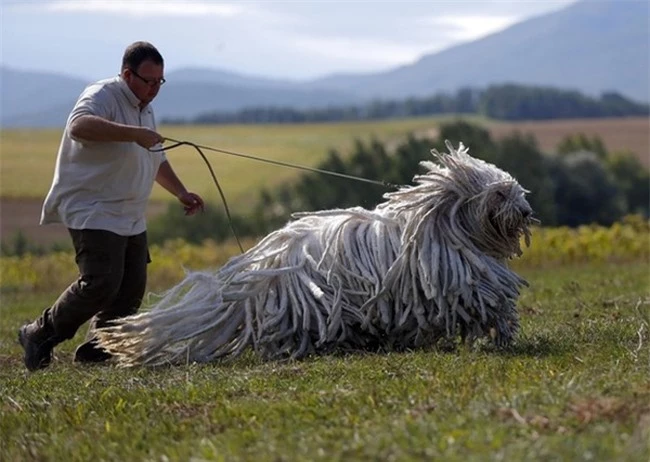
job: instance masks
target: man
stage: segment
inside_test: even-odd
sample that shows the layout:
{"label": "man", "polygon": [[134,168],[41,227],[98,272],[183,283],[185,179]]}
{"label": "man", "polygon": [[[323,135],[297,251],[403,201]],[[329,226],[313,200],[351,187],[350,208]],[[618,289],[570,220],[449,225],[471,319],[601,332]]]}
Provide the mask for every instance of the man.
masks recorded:
{"label": "man", "polygon": [[137,42],[128,46],[124,53],[120,75],[91,85],[84,90],[69,116],[59,149],[52,186],[44,202],[40,224],[61,222],[68,228],[75,250],[79,276],[39,318],[19,330],[19,340],[25,351],[24,362],[29,371],[49,366],[55,345],[74,336],[80,326],[91,319],[87,340],[76,349],[74,362],[97,362],[109,359],[110,355],[99,347],[93,330],[105,326],[115,319],[133,314],[138,310],[145,290],[147,267],[149,260],[146,232],[145,211],[154,181],[178,198],[189,216],[203,209],[204,203],[199,195],[189,192],[176,175],[162,150],[157,150],[165,139],[157,132],[151,103],[164,83],[164,61],[157,49],[148,42]]}

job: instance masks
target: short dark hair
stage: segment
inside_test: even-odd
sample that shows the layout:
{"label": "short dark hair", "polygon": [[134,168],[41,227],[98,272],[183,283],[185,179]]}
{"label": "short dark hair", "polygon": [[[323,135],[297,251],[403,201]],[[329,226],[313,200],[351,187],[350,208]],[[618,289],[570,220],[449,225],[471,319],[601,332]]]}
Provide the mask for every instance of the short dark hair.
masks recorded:
{"label": "short dark hair", "polygon": [[128,69],[136,70],[143,61],[151,61],[158,65],[164,65],[164,61],[161,54],[159,52],[151,43],[144,41],[138,41],[129,45],[125,50],[122,61],[122,70],[129,68]]}

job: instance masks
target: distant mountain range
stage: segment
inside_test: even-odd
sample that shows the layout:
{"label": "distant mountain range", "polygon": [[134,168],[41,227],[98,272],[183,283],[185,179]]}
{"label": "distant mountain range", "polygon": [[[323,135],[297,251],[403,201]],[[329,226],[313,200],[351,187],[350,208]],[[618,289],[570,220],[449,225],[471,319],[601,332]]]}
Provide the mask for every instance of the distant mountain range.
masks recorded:
{"label": "distant mountain range", "polygon": [[[336,74],[308,81],[279,80],[240,74],[217,69],[189,68],[168,72],[168,82],[160,93],[154,104],[158,118],[189,118],[205,112],[239,110],[247,107],[278,106],[299,108],[362,104],[374,99],[398,99],[428,96],[442,92],[453,92],[462,87],[483,88],[491,84],[513,83],[546,86],[577,90],[587,95],[596,96],[605,91],[614,91],[639,102],[650,102],[650,6],[646,1],[584,0],[559,11],[523,21],[495,34],[433,54],[426,55],[413,64],[399,67],[389,71],[369,74]],[[4,127],[29,127],[62,126],[78,95],[89,82],[66,76],[45,73],[27,72],[0,66],[1,105],[0,121]]]}

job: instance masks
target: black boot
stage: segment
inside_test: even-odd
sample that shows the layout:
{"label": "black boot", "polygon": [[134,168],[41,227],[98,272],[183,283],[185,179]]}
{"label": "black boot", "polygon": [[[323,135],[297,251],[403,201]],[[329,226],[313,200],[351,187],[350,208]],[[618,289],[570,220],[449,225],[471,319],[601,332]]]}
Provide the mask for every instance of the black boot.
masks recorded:
{"label": "black boot", "polygon": [[76,349],[73,361],[76,363],[94,363],[101,362],[111,359],[112,355],[99,346],[97,338],[91,338],[91,339],[82,344]]}
{"label": "black boot", "polygon": [[19,341],[25,351],[24,358],[24,363],[28,370],[33,371],[48,367],[51,362],[53,349],[56,344],[59,343],[52,329],[35,320],[34,322],[24,325],[20,328],[18,336]]}

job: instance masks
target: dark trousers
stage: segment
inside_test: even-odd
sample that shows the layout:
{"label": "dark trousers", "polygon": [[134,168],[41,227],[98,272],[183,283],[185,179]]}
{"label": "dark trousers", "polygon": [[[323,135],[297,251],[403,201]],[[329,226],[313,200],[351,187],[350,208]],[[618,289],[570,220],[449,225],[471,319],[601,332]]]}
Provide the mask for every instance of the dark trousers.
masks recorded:
{"label": "dark trousers", "polygon": [[46,309],[38,321],[46,329],[53,332],[57,342],[72,338],[80,327],[86,322],[91,320],[88,337],[90,339],[95,328],[104,327],[112,320],[136,313],[141,303],[145,291],[149,258],[146,232],[133,236],[122,236],[105,230],[79,230],[69,229],[76,254],[75,260],[79,270],[79,278],[64,291],[50,308]]}

